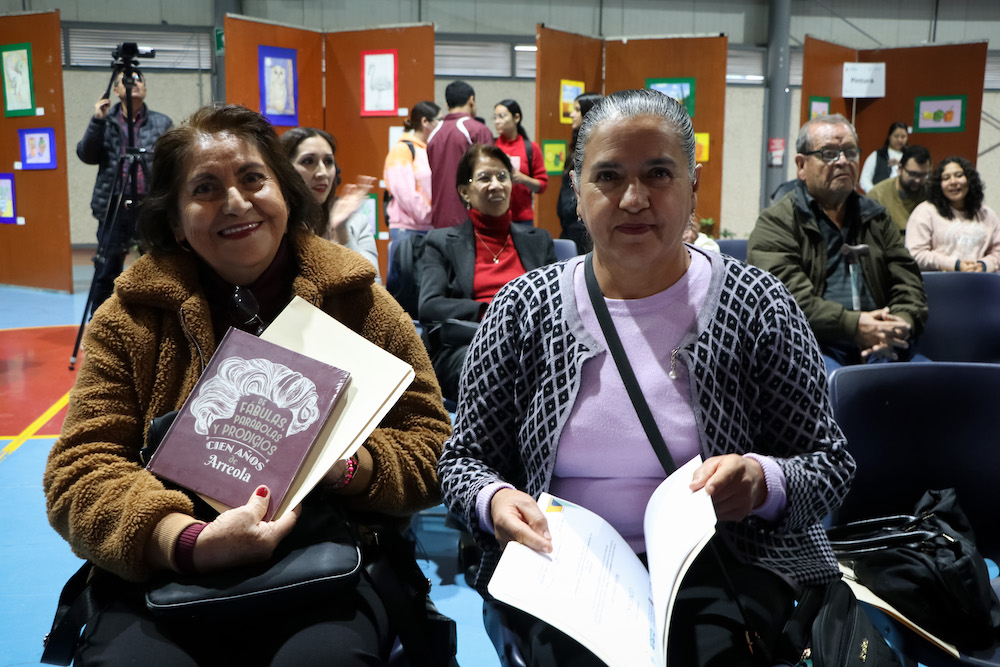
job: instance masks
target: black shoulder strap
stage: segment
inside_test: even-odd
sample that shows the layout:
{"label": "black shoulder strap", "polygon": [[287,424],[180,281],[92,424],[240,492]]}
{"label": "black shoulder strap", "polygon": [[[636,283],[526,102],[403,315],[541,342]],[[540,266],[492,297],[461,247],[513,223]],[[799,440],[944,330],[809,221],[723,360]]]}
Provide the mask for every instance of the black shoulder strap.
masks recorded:
{"label": "black shoulder strap", "polygon": [[[632,369],[611,318],[595,275],[593,267],[593,252],[585,257],[585,280],[590,298],[610,351],[648,438],[664,469],[668,476],[676,470],[676,466],[657,426]],[[759,635],[749,624],[748,616],[732,581],[713,541],[708,548],[718,564],[727,590],[743,617],[746,628],[746,639],[752,654],[755,646],[761,646]]]}
{"label": "black shoulder strap", "polygon": [[52,627],[44,641],[44,649],[40,662],[46,664],[69,666],[73,660],[78,640],[82,629],[97,609],[97,603],[94,597],[90,577],[93,567],[90,562],[86,562],[65,584],[60,596]]}
{"label": "black shoulder strap", "polygon": [[533,178],[532,174],[532,170],[533,150],[532,142],[526,138],[524,138],[524,143],[526,155],[527,163],[527,174]]}
{"label": "black shoulder strap", "polygon": [[637,414],[649,440],[667,475],[676,470],[676,466],[657,426],[632,369],[611,318],[595,275],[593,267],[593,253],[589,253],[585,260],[585,279],[589,295],[608,346]]}
{"label": "black shoulder strap", "polygon": [[411,153],[411,157],[415,160],[415,149],[414,144],[413,142],[409,140],[403,139],[402,142],[407,145]]}

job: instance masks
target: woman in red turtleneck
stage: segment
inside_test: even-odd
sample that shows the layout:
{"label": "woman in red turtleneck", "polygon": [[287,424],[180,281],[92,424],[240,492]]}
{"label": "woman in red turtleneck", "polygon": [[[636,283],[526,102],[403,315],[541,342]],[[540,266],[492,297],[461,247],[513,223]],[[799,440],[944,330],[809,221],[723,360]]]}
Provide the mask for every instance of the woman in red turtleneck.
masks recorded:
{"label": "woman in red turtleneck", "polygon": [[[429,332],[432,361],[445,397],[457,400],[457,380],[471,335],[455,341],[452,336],[454,327],[444,328],[435,326],[450,319],[479,322],[492,298],[504,284],[525,272],[556,261],[552,238],[546,230],[526,225],[512,225],[510,205],[513,169],[510,160],[502,150],[492,145],[475,144],[470,146],[457,168],[456,182],[459,195],[469,209],[469,219],[457,226],[433,230],[426,236],[420,267],[419,317]],[[471,333],[475,327],[465,327]]]}
{"label": "woman in red turtleneck", "polygon": [[546,190],[548,178],[544,165],[544,157],[538,144],[531,141],[521,123],[522,115],[520,105],[514,99],[506,99],[494,106],[494,124],[498,134],[495,144],[509,157],[513,166],[511,173],[513,183],[510,207],[513,221],[533,224],[534,217],[533,206],[533,193],[540,194]]}

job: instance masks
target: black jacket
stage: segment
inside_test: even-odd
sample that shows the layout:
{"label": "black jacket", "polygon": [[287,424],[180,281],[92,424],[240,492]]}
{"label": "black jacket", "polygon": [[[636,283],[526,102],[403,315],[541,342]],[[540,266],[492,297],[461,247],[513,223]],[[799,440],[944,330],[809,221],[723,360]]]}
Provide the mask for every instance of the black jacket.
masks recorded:
{"label": "black jacket", "polygon": [[[470,219],[459,225],[430,231],[425,238],[420,273],[419,319],[424,322],[442,322],[450,318],[475,321],[480,319],[481,303],[472,298],[476,252],[473,224]],[[511,234],[514,247],[526,272],[557,261],[551,236],[546,230],[527,225],[512,223]]]}
{"label": "black jacket", "polygon": [[[123,146],[127,144],[128,138],[117,119],[121,112],[121,102],[112,106],[106,118],[98,119],[92,117],[83,137],[77,145],[76,150],[78,156],[85,164],[99,164],[91,205],[94,216],[99,220],[104,219],[117,174],[119,159],[123,154]],[[172,120],[166,115],[150,110],[147,106],[145,122],[138,128],[137,146],[149,150],[143,160],[146,170],[148,184],[152,158],[152,149],[157,139],[173,125]]]}

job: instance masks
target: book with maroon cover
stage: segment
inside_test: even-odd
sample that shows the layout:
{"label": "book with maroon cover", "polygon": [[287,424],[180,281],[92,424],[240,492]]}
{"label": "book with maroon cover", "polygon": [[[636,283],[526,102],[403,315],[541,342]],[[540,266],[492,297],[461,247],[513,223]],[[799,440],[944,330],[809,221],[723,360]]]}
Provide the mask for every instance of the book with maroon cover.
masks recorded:
{"label": "book with maroon cover", "polygon": [[288,510],[286,497],[299,486],[298,476],[310,450],[326,424],[351,378],[348,372],[237,329],[229,329],[207,367],[152,456],[147,470],[197,493],[220,510],[246,504],[257,486],[267,485],[271,494],[265,521]]}

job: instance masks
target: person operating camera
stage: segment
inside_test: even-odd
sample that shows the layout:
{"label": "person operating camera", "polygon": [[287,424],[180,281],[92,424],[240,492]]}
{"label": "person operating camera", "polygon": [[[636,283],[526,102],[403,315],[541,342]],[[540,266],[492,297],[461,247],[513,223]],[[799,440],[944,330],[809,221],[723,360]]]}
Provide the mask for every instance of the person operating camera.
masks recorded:
{"label": "person operating camera", "polygon": [[[95,260],[95,271],[92,288],[91,315],[111,295],[115,278],[121,273],[128,250],[134,243],[139,207],[125,205],[132,191],[129,181],[122,172],[129,172],[129,160],[122,160],[129,145],[129,120],[126,115],[128,88],[131,87],[131,100],[134,147],[151,150],[159,136],[172,127],[173,121],[164,114],[150,110],[145,103],[147,89],[144,77],[138,69],[131,68],[132,86],[126,86],[124,70],[115,74],[113,88],[121,101],[113,105],[107,95],[96,102],[95,111],[82,138],[76,148],[77,155],[84,163],[99,165],[91,203],[92,212],[99,223],[97,233],[99,255],[103,250],[104,262]],[[135,191],[139,202],[145,193],[148,171],[138,167],[135,171]],[[127,193],[117,211],[109,209],[109,204],[122,192]],[[143,161],[147,166],[152,161]]]}

